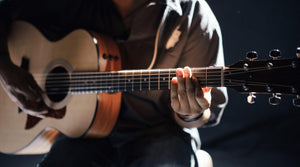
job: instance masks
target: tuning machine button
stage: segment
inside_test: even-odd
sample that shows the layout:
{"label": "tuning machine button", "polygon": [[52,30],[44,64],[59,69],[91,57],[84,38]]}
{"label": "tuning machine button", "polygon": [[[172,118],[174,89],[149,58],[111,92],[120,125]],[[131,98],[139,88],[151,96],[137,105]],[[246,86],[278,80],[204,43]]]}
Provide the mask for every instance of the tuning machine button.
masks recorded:
{"label": "tuning machine button", "polygon": [[297,47],[296,52],[297,57],[300,58],[300,47]]}
{"label": "tuning machine button", "polygon": [[256,97],[252,91],[251,94],[250,92],[247,98],[247,102],[250,104],[254,104],[255,102]]}
{"label": "tuning machine button", "polygon": [[269,98],[269,103],[272,105],[279,105],[281,101],[281,97],[277,96],[279,95],[275,93],[273,93],[272,97]]}
{"label": "tuning machine button", "polygon": [[297,97],[293,99],[293,105],[296,107],[300,107],[300,95],[297,95]]}
{"label": "tuning machine button", "polygon": [[270,57],[274,59],[272,60],[276,60],[280,58],[281,54],[280,50],[278,49],[274,49],[270,51],[269,54]]}
{"label": "tuning machine button", "polygon": [[249,51],[251,52],[247,52],[246,57],[248,60],[253,61],[256,59],[257,59],[258,55],[256,51]]}

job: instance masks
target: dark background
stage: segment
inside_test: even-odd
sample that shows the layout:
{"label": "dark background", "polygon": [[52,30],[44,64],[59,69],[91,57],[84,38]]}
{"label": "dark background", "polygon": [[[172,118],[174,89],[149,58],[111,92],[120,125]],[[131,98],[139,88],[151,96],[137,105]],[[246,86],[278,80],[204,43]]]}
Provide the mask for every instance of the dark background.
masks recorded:
{"label": "dark background", "polygon": [[[247,95],[228,89],[229,98],[229,102],[219,126],[212,128],[200,129],[202,141],[202,148],[210,153],[213,159],[215,167],[267,167],[296,167],[300,166],[300,136],[299,138],[300,126],[298,123],[300,120],[300,109],[292,106],[292,97],[283,96],[280,106],[272,106],[268,104],[268,95],[257,95],[256,103],[251,105],[246,102]],[[296,46],[300,46],[300,10],[299,12],[300,1],[294,0],[207,0],[219,21],[222,30],[226,65],[230,65],[240,60],[245,59],[245,53],[253,50],[257,51],[259,55],[259,59],[269,59],[268,54],[270,50],[275,48],[280,49],[283,57],[288,58],[295,57]],[[17,156],[0,154],[0,167],[6,167],[11,166],[16,167],[20,166],[24,167],[35,166],[36,162],[40,161],[43,155],[31,156]]]}
{"label": "dark background", "polygon": [[[272,106],[268,104],[269,95],[257,95],[257,102],[251,105],[246,102],[247,95],[241,94],[229,89],[229,102],[219,126],[212,128],[204,129],[200,129],[202,141],[202,148],[210,153],[213,158],[215,167],[267,167],[300,167],[300,138],[298,133],[300,132],[300,110],[294,107],[291,102],[293,97],[282,96],[282,103],[278,106]],[[295,57],[296,46],[300,46],[300,10],[299,12],[300,1],[295,0],[207,0],[219,21],[223,34],[223,39],[226,65],[229,65],[241,59],[245,59],[245,53],[252,50],[258,51],[259,59],[270,59],[267,54],[270,50],[275,48],[280,49],[283,57],[288,58]]]}

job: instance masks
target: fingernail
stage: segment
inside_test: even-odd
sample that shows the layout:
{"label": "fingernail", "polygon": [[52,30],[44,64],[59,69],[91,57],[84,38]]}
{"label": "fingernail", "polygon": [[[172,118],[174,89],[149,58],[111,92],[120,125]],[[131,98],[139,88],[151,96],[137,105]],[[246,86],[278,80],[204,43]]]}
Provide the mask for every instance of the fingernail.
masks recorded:
{"label": "fingernail", "polygon": [[178,82],[176,77],[173,77],[171,81],[173,84],[177,84]]}
{"label": "fingernail", "polygon": [[178,69],[176,71],[176,75],[179,77],[183,77],[183,73],[182,70]]}
{"label": "fingernail", "polygon": [[40,114],[48,114],[48,111],[41,111]]}
{"label": "fingernail", "polygon": [[37,115],[35,116],[42,119],[46,118],[46,116],[42,115]]}
{"label": "fingernail", "polygon": [[187,78],[191,78],[192,74],[191,68],[187,66],[184,68],[184,74],[186,77]]}

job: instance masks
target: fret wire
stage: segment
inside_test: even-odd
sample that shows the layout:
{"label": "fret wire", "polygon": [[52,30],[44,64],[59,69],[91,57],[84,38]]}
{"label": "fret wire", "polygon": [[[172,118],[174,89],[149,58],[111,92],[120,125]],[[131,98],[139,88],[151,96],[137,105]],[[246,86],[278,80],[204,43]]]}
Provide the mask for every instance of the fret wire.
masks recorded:
{"label": "fret wire", "polygon": [[120,92],[120,73],[118,73],[118,89]]}
{"label": "fret wire", "polygon": [[149,74],[149,91],[150,89],[150,79],[151,81],[150,76],[150,71],[148,72]]}
{"label": "fret wire", "polygon": [[142,71],[140,71],[141,75],[140,76],[140,92],[142,89]]}
{"label": "fret wire", "polygon": [[221,70],[221,77],[220,75],[221,79],[220,77],[221,83],[221,87],[223,87],[224,83],[224,67],[222,67]]}
{"label": "fret wire", "polygon": [[[171,71],[171,69],[169,69],[169,77],[168,77],[170,81],[171,78],[170,77],[171,73],[170,75]],[[168,89],[170,89],[170,82],[168,82]]]}
{"label": "fret wire", "polygon": [[132,92],[134,89],[134,83],[133,85],[134,81],[133,83],[134,79],[134,74],[133,72],[132,81]]}
{"label": "fret wire", "polygon": [[140,88],[140,76],[138,75],[134,75],[134,76],[132,80],[132,86],[133,84],[132,89],[135,90],[139,90]]}
{"label": "fret wire", "polygon": [[160,88],[160,68],[159,71],[158,78],[159,76],[158,81],[158,91]]}

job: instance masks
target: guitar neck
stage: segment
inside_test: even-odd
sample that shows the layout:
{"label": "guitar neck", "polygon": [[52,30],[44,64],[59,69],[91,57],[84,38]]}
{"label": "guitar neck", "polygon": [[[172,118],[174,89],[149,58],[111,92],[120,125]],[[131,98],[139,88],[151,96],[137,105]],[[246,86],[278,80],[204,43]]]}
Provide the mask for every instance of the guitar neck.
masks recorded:
{"label": "guitar neck", "polygon": [[[116,92],[126,92],[152,90],[166,90],[170,89],[171,85],[171,81],[173,77],[176,77],[176,69],[154,69],[152,70],[127,70],[107,72],[98,72],[88,73],[76,72],[72,74],[70,79],[69,84],[71,88],[71,93],[74,94],[98,93],[107,92],[113,93]],[[220,87],[224,86],[224,67],[210,67],[206,68],[192,68],[192,75],[197,77],[203,87]]]}

